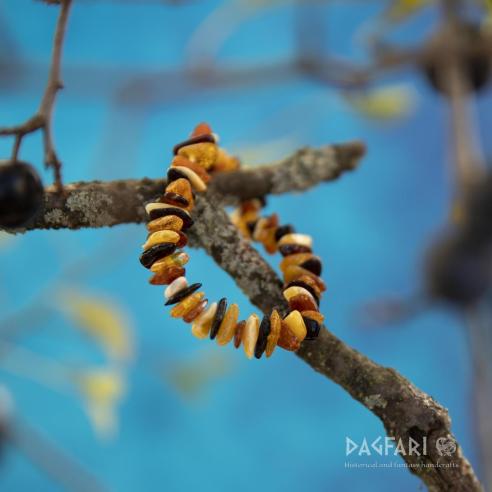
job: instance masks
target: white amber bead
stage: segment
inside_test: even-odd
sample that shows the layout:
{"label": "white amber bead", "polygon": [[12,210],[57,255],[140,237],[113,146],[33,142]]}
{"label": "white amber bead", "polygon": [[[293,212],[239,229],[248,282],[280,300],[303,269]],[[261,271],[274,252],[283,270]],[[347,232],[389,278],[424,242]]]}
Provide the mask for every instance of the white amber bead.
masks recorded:
{"label": "white amber bead", "polygon": [[165,290],[164,293],[165,298],[168,299],[178,292],[187,287],[188,283],[186,277],[182,276],[177,278],[170,284],[168,286]]}

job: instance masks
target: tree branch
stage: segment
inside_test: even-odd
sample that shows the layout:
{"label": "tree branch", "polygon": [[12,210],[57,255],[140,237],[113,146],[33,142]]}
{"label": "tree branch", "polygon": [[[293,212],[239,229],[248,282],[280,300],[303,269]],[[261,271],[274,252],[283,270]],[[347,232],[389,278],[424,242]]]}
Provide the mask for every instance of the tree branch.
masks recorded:
{"label": "tree branch", "polygon": [[[426,456],[403,456],[411,472],[421,478],[431,491],[478,491],[483,490],[470,464],[463,455],[459,446],[452,456],[441,456],[435,446],[438,438],[456,441],[450,430],[450,419],[445,409],[428,395],[417,388],[392,368],[382,367],[348,346],[328,330],[322,329],[319,337],[314,341],[305,341],[297,355],[314,369],[341,386],[354,398],[381,419],[389,436],[402,440],[406,450],[410,437],[421,444],[426,436],[428,452]],[[210,199],[199,199],[194,211],[195,225],[192,229],[193,244],[203,247],[214,259],[219,266],[230,274],[255,306],[265,313],[269,313],[275,308],[285,311],[286,305],[282,295],[282,283],[274,271],[250,244],[239,236],[224,210]]]}
{"label": "tree branch", "polygon": [[[163,192],[164,179],[145,179],[138,180],[126,180],[106,182],[82,182],[65,185],[63,196],[50,187],[46,190],[44,208],[35,219],[23,229],[9,232],[21,232],[32,229],[58,229],[63,228],[76,229],[89,227],[96,228],[126,223],[139,223],[145,220],[144,204]],[[278,194],[287,192],[304,190],[321,182],[336,179],[341,173],[355,168],[359,160],[365,153],[365,147],[360,141],[345,144],[302,149],[277,164],[252,168],[230,173],[218,174],[213,180],[205,196],[205,200],[219,201],[221,205],[232,205],[243,199],[263,196],[267,194]]]}

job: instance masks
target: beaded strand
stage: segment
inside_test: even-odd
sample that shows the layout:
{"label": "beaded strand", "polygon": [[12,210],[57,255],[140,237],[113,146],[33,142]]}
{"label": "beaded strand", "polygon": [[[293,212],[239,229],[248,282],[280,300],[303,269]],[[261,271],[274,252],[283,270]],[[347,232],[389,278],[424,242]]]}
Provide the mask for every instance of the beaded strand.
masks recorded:
{"label": "beaded strand", "polygon": [[182,249],[187,243],[186,230],[193,226],[192,212],[194,205],[194,192],[204,192],[214,173],[236,170],[240,162],[218,146],[218,138],[206,123],[201,123],[195,129],[190,138],[174,147],[174,157],[167,173],[167,184],[164,194],[156,201],[146,205],[148,235],[140,259],[141,264],[154,274],[149,281],[152,285],[167,285],[164,294],[166,306],[173,306],[170,313],[173,318],[181,318],[191,325],[191,334],[200,339],[215,339],[219,345],[226,345],[233,341],[234,347],[238,349],[242,345],[248,358],[270,357],[277,346],[290,351],[297,351],[304,340],[312,340],[317,337],[324,317],[319,311],[319,302],[326,287],[321,279],[322,265],[320,258],[312,254],[312,240],[310,236],[296,233],[291,225],[280,225],[276,214],[262,218],[260,212],[265,203],[260,199],[245,200],[232,214],[231,219],[243,236],[253,241],[261,243],[269,254],[280,252],[283,257],[280,267],[284,277],[284,287],[283,294],[289,305],[289,312],[283,319],[276,309],[261,319],[254,312],[245,320],[239,320],[239,309],[237,304],[228,304],[226,297],[210,304],[201,290],[202,283],[187,284],[185,266],[190,257]]}

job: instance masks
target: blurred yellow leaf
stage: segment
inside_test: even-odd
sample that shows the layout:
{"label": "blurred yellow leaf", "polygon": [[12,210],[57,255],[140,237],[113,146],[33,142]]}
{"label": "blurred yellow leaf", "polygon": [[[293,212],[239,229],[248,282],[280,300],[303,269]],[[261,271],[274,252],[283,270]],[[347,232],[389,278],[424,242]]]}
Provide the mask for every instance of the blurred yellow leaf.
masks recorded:
{"label": "blurred yellow leaf", "polygon": [[392,22],[398,22],[403,20],[419,11],[420,9],[429,5],[436,0],[393,0],[390,4],[386,11],[384,15],[386,19]]}
{"label": "blurred yellow leaf", "polygon": [[352,108],[366,117],[382,120],[387,120],[404,117],[412,111],[416,102],[415,92],[410,87],[405,85],[396,85],[379,88],[361,93],[349,93],[345,94],[345,98]]}
{"label": "blurred yellow leaf", "polygon": [[132,356],[133,350],[133,342],[132,331],[128,317],[119,306],[108,300],[96,295],[83,293],[73,290],[69,290],[61,293],[62,302],[60,307],[66,312],[69,317],[87,333],[99,342],[109,357],[119,360],[127,360]]}
{"label": "blurred yellow leaf", "polygon": [[93,426],[98,435],[102,437],[110,437],[116,433],[118,425],[117,408],[126,391],[126,383],[120,371],[109,368],[101,368],[82,371],[76,373],[74,380],[85,404],[86,410]]}
{"label": "blurred yellow leaf", "polygon": [[232,364],[230,358],[222,353],[212,352],[208,352],[192,359],[194,360],[177,362],[176,364],[165,369],[162,374],[163,378],[168,382],[185,397],[196,397],[200,395],[206,387],[213,383],[218,378],[226,375],[232,372]]}

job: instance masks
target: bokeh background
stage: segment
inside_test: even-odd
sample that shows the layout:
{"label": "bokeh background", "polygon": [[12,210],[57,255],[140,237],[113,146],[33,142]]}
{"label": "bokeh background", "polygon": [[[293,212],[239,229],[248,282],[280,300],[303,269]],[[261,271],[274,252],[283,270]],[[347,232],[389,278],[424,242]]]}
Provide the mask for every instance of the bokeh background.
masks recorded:
{"label": "bokeh background", "polygon": [[[298,71],[290,61],[302,51],[320,55],[331,51],[357,62],[365,62],[364,38],[374,27],[370,20],[381,13],[385,2],[317,2],[307,6],[296,2],[186,1],[177,2],[80,0],[74,2],[65,45],[63,67],[64,90],[59,95],[54,122],[54,135],[65,181],[162,176],[173,144],[185,138],[197,122],[208,121],[220,135],[223,146],[239,155],[247,166],[276,161],[299,147],[363,139],[370,150],[358,170],[303,194],[272,197],[267,209],[313,237],[316,250],[324,260],[324,278],[329,288],[322,307],[329,328],[342,339],[381,364],[395,368],[449,409],[456,435],[470,461],[480,470],[473,404],[473,370],[466,326],[457,312],[431,306],[416,317],[384,326],[366,326],[356,314],[371,300],[414,295],[422,286],[422,258],[426,247],[447,219],[452,191],[447,109],[418,72],[408,71],[383,77],[384,101],[348,98],[339,88]],[[162,305],[161,289],[151,287],[137,259],[145,233],[142,226],[125,225],[109,229],[73,231],[36,231],[20,236],[0,236],[0,378],[4,401],[8,390],[14,406],[13,416],[23,436],[17,445],[7,445],[0,459],[0,490],[11,492],[63,490],[57,476],[69,474],[80,485],[85,479],[70,471],[75,460],[103,486],[117,492],[141,490],[286,490],[419,490],[420,482],[405,469],[345,469],[345,438],[372,440],[385,432],[379,421],[335,384],[323,378],[292,354],[278,350],[271,359],[249,362],[239,353],[196,340],[182,322],[171,320]],[[58,8],[29,0],[3,0],[0,5],[0,124],[20,123],[35,110],[44,87]],[[203,278],[210,298],[219,298],[225,291],[246,313],[253,309],[235,285],[202,251],[193,251],[187,274],[193,279]],[[394,30],[390,37],[402,44],[420,42],[432,29],[438,13],[431,7]],[[25,138],[20,158],[34,164],[49,184],[53,176],[42,169],[42,138],[36,133]],[[491,125],[491,95],[485,91],[477,102],[482,129]],[[0,155],[9,156],[12,140],[1,139]],[[220,76],[206,77],[212,63]]]}

